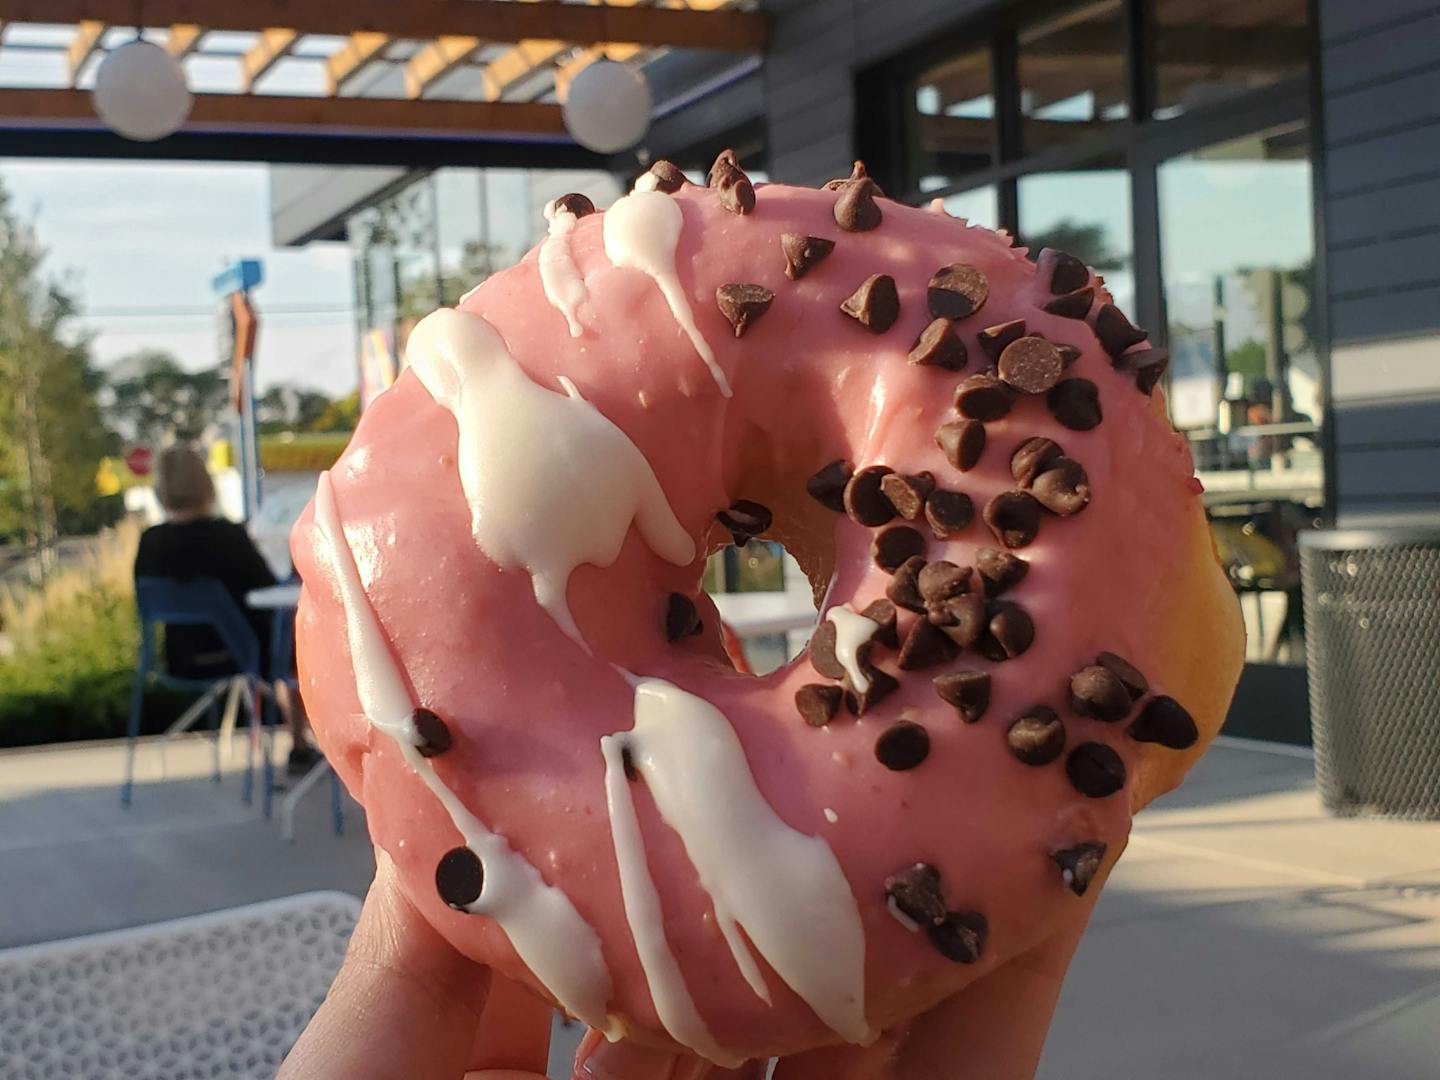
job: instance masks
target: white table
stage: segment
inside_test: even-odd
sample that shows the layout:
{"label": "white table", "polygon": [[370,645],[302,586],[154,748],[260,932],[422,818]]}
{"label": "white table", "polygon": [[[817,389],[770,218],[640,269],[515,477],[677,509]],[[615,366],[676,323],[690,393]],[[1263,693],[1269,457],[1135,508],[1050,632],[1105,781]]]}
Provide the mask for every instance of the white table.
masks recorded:
{"label": "white table", "polygon": [[283,583],[253,590],[246,594],[246,603],[251,609],[266,610],[278,610],[293,609],[298,606],[301,592],[300,583]]}

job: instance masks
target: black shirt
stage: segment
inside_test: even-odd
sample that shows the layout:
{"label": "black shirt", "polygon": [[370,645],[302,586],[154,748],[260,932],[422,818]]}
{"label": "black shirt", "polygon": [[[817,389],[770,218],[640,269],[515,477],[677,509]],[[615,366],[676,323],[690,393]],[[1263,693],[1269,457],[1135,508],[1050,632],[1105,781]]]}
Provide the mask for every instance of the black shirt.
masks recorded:
{"label": "black shirt", "polygon": [[[275,584],[273,573],[242,525],[221,519],[203,518],[184,522],[168,522],[148,528],[141,536],[134,569],[135,577],[157,577],[185,580],[203,576],[219,579],[254,628],[261,648],[262,673],[269,671],[270,612],[249,610],[245,597],[249,591]],[[217,635],[209,626],[168,626],[165,635],[166,670],[174,676],[188,678],[218,677],[235,672],[235,666]]]}

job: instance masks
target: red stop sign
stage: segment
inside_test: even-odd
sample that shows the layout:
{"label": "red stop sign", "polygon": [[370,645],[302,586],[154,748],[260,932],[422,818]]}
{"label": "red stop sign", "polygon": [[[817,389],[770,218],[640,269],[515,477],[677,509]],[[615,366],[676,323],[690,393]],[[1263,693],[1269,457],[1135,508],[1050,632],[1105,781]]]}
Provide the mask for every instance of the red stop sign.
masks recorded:
{"label": "red stop sign", "polygon": [[137,476],[146,476],[151,472],[153,453],[148,447],[134,447],[127,452],[124,458],[125,462],[131,473]]}

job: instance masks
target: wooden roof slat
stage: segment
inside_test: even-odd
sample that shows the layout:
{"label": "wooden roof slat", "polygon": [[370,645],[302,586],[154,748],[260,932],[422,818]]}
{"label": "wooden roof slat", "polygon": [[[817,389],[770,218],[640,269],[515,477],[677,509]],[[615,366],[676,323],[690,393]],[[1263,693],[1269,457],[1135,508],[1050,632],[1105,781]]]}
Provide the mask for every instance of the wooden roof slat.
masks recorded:
{"label": "wooden roof slat", "polygon": [[242,58],[242,86],[245,93],[252,92],[257,81],[267,73],[282,59],[287,55],[300,36],[297,31],[287,28],[270,27],[262,30],[260,39]]}
{"label": "wooden roof slat", "polygon": [[171,25],[165,47],[169,54],[181,61],[197,49],[207,30],[197,24],[182,24]]}
{"label": "wooden roof slat", "polygon": [[391,39],[386,34],[374,32],[357,32],[349,35],[344,45],[326,61],[328,90],[331,96],[338,95],[352,79],[361,73],[364,69],[386,46]]}
{"label": "wooden roof slat", "polygon": [[506,90],[537,69],[551,64],[572,48],[570,43],[555,39],[536,39],[518,43],[488,62],[481,70],[484,86],[485,100],[498,101]]}
{"label": "wooden roof slat", "polygon": [[[636,43],[612,43],[601,46],[593,46],[582,51],[557,69],[555,77],[556,95],[563,101],[568,93],[570,83],[584,68],[601,59],[623,62],[630,60],[645,49]],[[681,0],[685,9],[695,13],[713,12],[727,4],[730,0]],[[634,4],[638,0],[611,0],[612,3]]]}
{"label": "wooden roof slat", "polygon": [[470,36],[443,36],[423,47],[405,64],[404,77],[406,98],[413,99],[421,98],[425,90],[439,79],[470,59],[485,43],[483,39]]}
{"label": "wooden roof slat", "polygon": [[67,49],[68,84],[75,87],[82,68],[92,55],[99,50],[108,26],[106,22],[94,20],[82,20],[77,27],[76,32]]}

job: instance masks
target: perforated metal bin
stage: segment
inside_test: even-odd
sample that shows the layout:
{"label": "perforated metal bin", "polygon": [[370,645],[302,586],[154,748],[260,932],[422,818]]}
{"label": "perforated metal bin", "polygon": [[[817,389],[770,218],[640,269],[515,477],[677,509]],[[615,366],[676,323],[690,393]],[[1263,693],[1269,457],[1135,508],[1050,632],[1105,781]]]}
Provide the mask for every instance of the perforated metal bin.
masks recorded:
{"label": "perforated metal bin", "polygon": [[1417,819],[1440,819],[1440,526],[1309,532],[1300,537],[1310,705],[1318,789],[1327,808],[1338,815],[1379,815]]}

